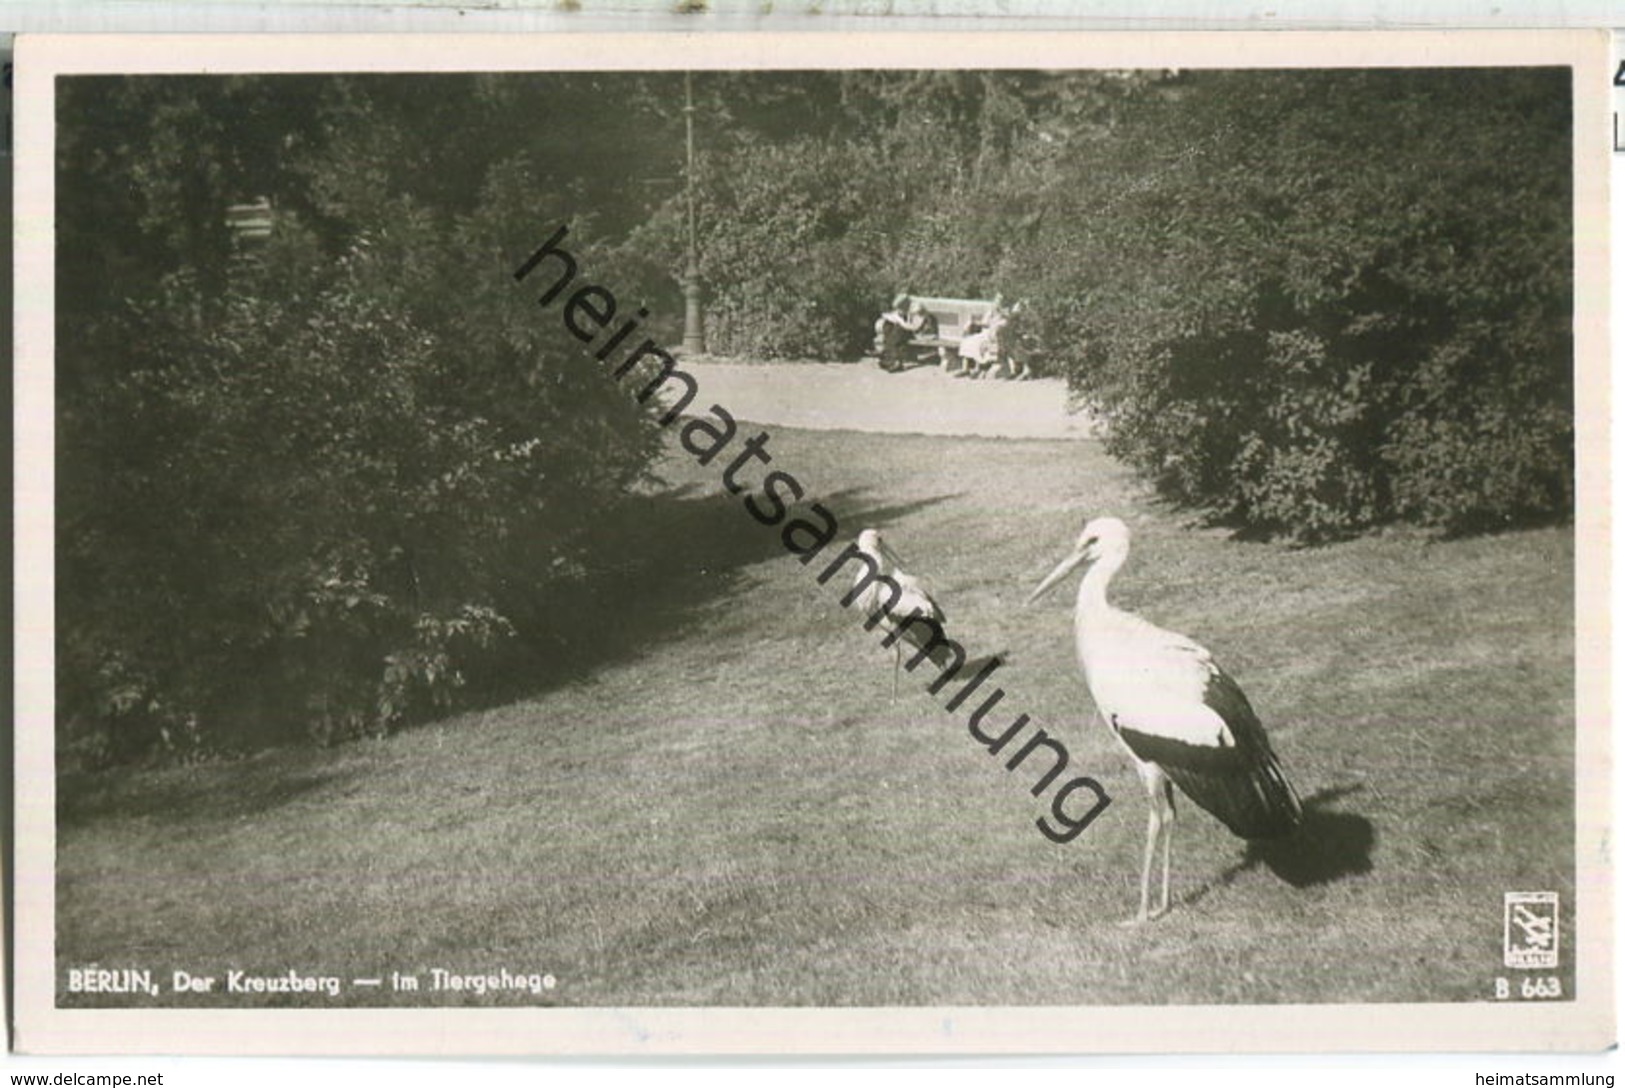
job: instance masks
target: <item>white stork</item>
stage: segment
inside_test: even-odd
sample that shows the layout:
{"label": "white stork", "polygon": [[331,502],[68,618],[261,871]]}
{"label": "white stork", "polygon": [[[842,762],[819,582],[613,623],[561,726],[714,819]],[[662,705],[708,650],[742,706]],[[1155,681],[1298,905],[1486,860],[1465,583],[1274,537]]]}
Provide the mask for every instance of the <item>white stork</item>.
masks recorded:
{"label": "white stork", "polygon": [[[1106,598],[1107,585],[1129,555],[1130,533],[1120,519],[1103,518],[1087,523],[1073,551],[1035,588],[1027,603],[1036,601],[1083,563],[1092,563],[1079,588],[1074,621],[1078,657],[1097,708],[1108,726],[1132,756],[1151,801],[1139,910],[1132,923],[1143,923],[1168,911],[1171,840],[1175,817],[1174,784],[1242,839],[1264,839],[1288,836],[1301,821],[1302,807],[1271,749],[1265,731],[1240,688],[1198,643],[1113,607]],[[1160,844],[1162,856],[1162,885],[1159,907],[1150,910],[1151,869]]]}
{"label": "white stork", "polygon": [[939,626],[946,623],[946,614],[915,577],[902,571],[899,558],[876,529],[864,529],[857,539],[858,550],[875,564],[878,575],[870,578],[867,568],[860,567],[854,580],[855,588],[868,577],[868,582],[856,601],[866,618],[885,609],[890,595],[883,592],[880,576],[889,577],[901,590],[895,605],[884,612],[881,627],[891,635],[902,634],[892,640],[895,655],[893,695],[895,699],[901,664],[902,643],[906,641],[920,650],[927,640],[916,624],[903,623],[917,611],[922,618],[935,621]]}

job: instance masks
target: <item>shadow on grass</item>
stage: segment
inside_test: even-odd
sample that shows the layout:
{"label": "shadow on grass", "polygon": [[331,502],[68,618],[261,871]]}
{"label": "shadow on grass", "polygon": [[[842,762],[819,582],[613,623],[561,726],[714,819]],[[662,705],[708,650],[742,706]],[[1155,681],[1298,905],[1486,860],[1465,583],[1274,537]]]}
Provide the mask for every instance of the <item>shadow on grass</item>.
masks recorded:
{"label": "shadow on grass", "polygon": [[903,504],[865,505],[861,488],[810,497],[790,510],[778,525],[762,525],[744,506],[743,497],[717,492],[701,494],[694,484],[632,499],[605,514],[594,528],[586,549],[590,566],[576,582],[535,600],[515,617],[525,649],[524,660],[506,662],[507,676],[489,678],[484,704],[535,695],[583,678],[604,667],[652,654],[674,637],[709,624],[726,622],[711,606],[734,597],[738,608],[751,608],[748,598],[740,598],[745,568],[777,558],[795,563],[780,537],[785,526],[801,516],[819,524],[819,518],[804,513],[814,501],[822,504],[840,521],[837,536],[803,572],[810,581],[865,527],[888,527],[904,517],[953,498],[945,494]]}
{"label": "shadow on grass", "polygon": [[1344,797],[1364,790],[1361,784],[1339,787],[1329,787],[1303,799],[1303,820],[1296,832],[1289,839],[1247,842],[1243,859],[1206,884],[1181,899],[1182,905],[1193,905],[1214,890],[1231,885],[1239,875],[1262,865],[1291,887],[1302,888],[1330,883],[1348,877],[1368,874],[1373,868],[1371,857],[1377,835],[1371,822],[1358,814],[1333,810],[1330,806]]}
{"label": "shadow on grass", "polygon": [[1303,801],[1303,820],[1296,834],[1284,840],[1248,843],[1244,867],[1261,863],[1282,880],[1294,887],[1306,887],[1329,883],[1345,877],[1363,875],[1372,871],[1371,853],[1377,836],[1370,821],[1357,814],[1332,810],[1329,806],[1344,797],[1362,790],[1362,785],[1322,789]]}
{"label": "shadow on grass", "polygon": [[[740,497],[688,485],[636,497],[601,513],[585,549],[589,565],[571,584],[540,576],[535,584],[549,586],[546,595],[515,593],[519,607],[508,609],[522,635],[489,659],[468,666],[470,685],[457,710],[476,710],[538,695],[583,679],[602,668],[656,654],[673,641],[727,620],[726,607],[750,610],[745,569],[775,558],[799,568],[781,541],[782,526],[765,526],[752,517]],[[69,828],[105,818],[150,819],[166,824],[204,823],[262,815],[311,794],[328,795],[365,772],[335,767],[333,754],[297,743],[258,745],[262,753],[279,753],[270,763],[252,756],[139,774],[68,770],[58,780],[58,826]],[[811,579],[865,527],[885,527],[954,496],[943,495],[900,504],[866,504],[861,488],[810,497],[784,517],[784,524],[800,516],[813,501],[823,503],[840,521],[837,537],[797,576]],[[437,718],[426,718],[402,727],[407,733],[432,726]]]}
{"label": "shadow on grass", "polygon": [[[149,820],[166,825],[192,823],[211,825],[243,818],[256,818],[308,795],[328,796],[334,787],[357,776],[356,770],[335,768],[330,762],[304,767],[289,767],[285,756],[272,764],[252,759],[236,762],[222,762],[149,774],[70,773],[63,776],[58,782],[57,819],[61,831],[111,816],[123,820]],[[313,752],[290,757],[303,763],[323,758],[322,754]]]}

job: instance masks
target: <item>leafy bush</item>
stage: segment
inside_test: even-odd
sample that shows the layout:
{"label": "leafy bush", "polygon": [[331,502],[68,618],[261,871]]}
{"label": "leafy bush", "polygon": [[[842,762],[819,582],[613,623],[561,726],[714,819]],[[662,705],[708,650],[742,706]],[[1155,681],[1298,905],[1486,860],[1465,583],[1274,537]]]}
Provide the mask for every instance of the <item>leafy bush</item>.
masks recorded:
{"label": "leafy bush", "polygon": [[[1079,196],[1052,194],[1045,218],[1059,227],[1051,244],[1073,258],[1033,267],[1035,308],[1076,392],[1108,421],[1110,448],[1146,472],[1166,495],[1234,523],[1310,541],[1337,536],[1401,518],[1458,531],[1568,515],[1572,499],[1568,73],[1536,72],[1203,73],[1181,79],[1108,146],[1090,147],[1091,197],[1110,213],[1088,218],[1070,215]],[[1174,153],[1161,134],[1176,129],[1192,150]]]}
{"label": "leafy bush", "polygon": [[[546,598],[594,517],[645,474],[659,443],[654,420],[515,295],[510,273],[564,211],[536,199],[549,188],[520,155],[491,163],[456,211],[349,183],[371,175],[365,146],[335,137],[330,150],[303,158],[303,193],[316,209],[308,219],[281,207],[273,236],[256,250],[227,253],[220,276],[205,277],[187,254],[132,246],[130,260],[149,259],[155,281],[121,304],[100,296],[88,322],[62,309],[58,344],[74,380],[59,386],[59,698],[66,737],[90,762],[123,759],[181,736],[194,745],[254,744],[307,734],[323,742],[381,731],[447,707],[469,668],[515,633],[506,613]],[[87,205],[147,169],[146,149],[133,143],[89,185],[81,178],[63,186],[65,222],[88,224]],[[396,155],[389,117],[370,116],[356,132]],[[97,238],[68,231],[62,241],[74,269]],[[207,218],[220,208],[202,199],[174,214]]]}
{"label": "leafy bush", "polygon": [[[885,257],[872,227],[885,208],[880,173],[871,157],[855,144],[802,140],[779,144],[748,138],[705,163],[699,219],[705,271],[707,342],[711,350],[725,354],[769,358],[853,359],[868,349],[874,319],[892,290],[879,275],[878,259]],[[679,260],[680,244],[673,244],[673,264]]]}

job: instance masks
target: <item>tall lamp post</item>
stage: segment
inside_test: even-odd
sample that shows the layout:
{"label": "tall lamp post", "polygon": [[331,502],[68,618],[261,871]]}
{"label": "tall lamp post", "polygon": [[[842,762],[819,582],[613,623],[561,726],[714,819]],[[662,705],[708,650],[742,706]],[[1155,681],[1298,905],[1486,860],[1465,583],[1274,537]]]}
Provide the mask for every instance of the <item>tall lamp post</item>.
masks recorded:
{"label": "tall lamp post", "polygon": [[687,163],[685,177],[687,212],[687,245],[686,266],[682,286],[685,302],[683,348],[685,355],[703,355],[705,351],[696,222],[694,180],[694,142],[692,72],[685,71],[685,113]]}

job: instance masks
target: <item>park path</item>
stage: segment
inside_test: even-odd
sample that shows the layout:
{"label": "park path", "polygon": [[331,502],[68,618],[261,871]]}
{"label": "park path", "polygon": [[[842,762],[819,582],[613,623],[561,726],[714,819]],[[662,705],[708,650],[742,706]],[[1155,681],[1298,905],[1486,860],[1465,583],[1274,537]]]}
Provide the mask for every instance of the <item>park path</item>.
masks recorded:
{"label": "park path", "polygon": [[692,359],[681,364],[699,382],[701,405],[719,404],[738,420],[818,430],[853,430],[873,433],[1049,439],[1077,439],[1093,437],[1093,425],[1086,415],[1068,413],[1065,383],[1057,378],[1021,382],[956,380],[936,367],[918,367],[898,374],[883,372],[871,361],[855,364],[795,363],[761,365],[714,362]]}

